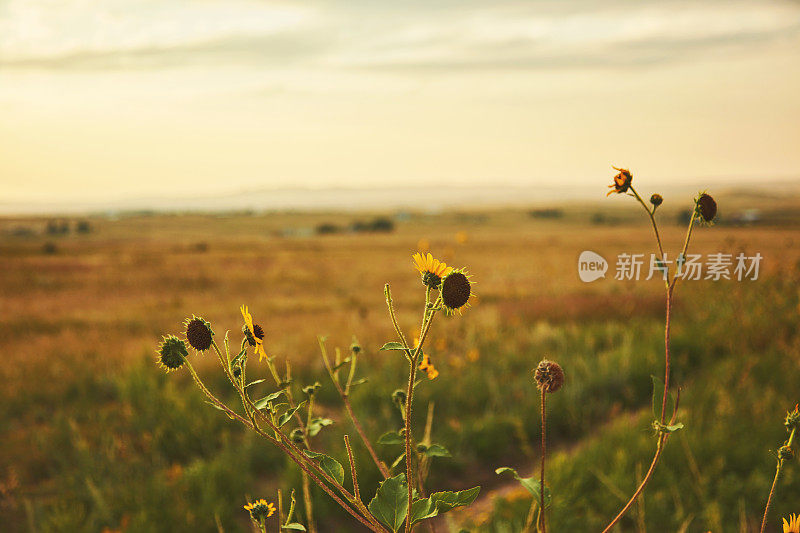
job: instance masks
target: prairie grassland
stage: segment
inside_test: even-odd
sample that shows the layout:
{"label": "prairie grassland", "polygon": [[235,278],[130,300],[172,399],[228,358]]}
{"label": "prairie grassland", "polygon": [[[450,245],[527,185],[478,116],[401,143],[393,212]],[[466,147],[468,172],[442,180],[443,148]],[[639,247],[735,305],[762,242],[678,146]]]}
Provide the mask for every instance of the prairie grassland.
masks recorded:
{"label": "prairie grassland", "polygon": [[[452,525],[496,532],[520,530],[530,502],[517,488],[494,475],[495,467],[509,465],[530,473],[537,457],[538,399],[529,372],[544,355],[563,363],[569,383],[550,403],[554,456],[550,477],[556,498],[552,530],[599,530],[634,489],[636,471],[649,463],[653,440],[649,431],[650,374],[663,374],[663,285],[658,281],[613,281],[616,254],[653,252],[651,229],[637,211],[610,201],[602,206],[568,207],[558,220],[535,218],[520,210],[412,214],[397,220],[395,232],[312,235],[300,230],[326,223],[345,225],[364,216],[347,214],[193,215],[128,216],[117,219],[92,218],[89,234],[11,236],[13,227],[44,228],[44,219],[0,220],[0,344],[5,362],[0,367],[0,522],[11,531],[98,531],[104,528],[134,531],[218,531],[248,530],[244,496],[269,497],[277,486],[299,488],[297,473],[282,457],[207,406],[184,373],[164,375],[153,363],[155,345],[162,334],[181,331],[181,321],[195,312],[210,321],[218,335],[242,328],[238,307],[245,302],[266,331],[267,352],[291,360],[298,382],[322,381],[321,409],[337,421],[324,438],[327,449],[339,453],[342,433],[353,432],[322,369],[315,336],[327,334],[329,346],[348,347],[354,334],[366,350],[362,373],[370,377],[353,398],[369,434],[375,437],[399,424],[388,395],[403,382],[401,363],[376,348],[393,337],[383,298],[383,283],[391,283],[401,324],[411,333],[425,297],[409,256],[422,244],[449,264],[468,267],[477,282],[478,299],[464,316],[436,322],[429,350],[442,374],[424,388],[419,405],[435,402],[435,437],[456,455],[435,464],[430,484],[448,489],[483,484],[483,495],[473,507],[454,516]],[[763,209],[763,222],[753,227],[696,228],[691,251],[763,254],[760,281],[688,282],[678,287],[675,323],[675,380],[684,387],[681,415],[688,428],[670,441],[665,458],[641,506],[622,523],[620,531],[677,531],[752,531],[775,469],[772,451],[783,442],[782,415],[799,400],[800,336],[797,332],[800,225],[797,200],[764,198],[745,204]],[[577,277],[577,256],[586,249],[603,254],[611,263],[607,279],[584,285]],[[790,464],[773,516],[800,511],[800,478]],[[355,530],[319,493],[318,522],[323,531]],[[663,238],[668,249],[677,252],[686,231],[667,208]],[[219,391],[224,385],[210,356],[197,364]],[[364,461],[362,490],[369,498],[377,476]],[[741,197],[720,198],[721,207],[745,205]],[[390,462],[398,450],[380,450]]]}

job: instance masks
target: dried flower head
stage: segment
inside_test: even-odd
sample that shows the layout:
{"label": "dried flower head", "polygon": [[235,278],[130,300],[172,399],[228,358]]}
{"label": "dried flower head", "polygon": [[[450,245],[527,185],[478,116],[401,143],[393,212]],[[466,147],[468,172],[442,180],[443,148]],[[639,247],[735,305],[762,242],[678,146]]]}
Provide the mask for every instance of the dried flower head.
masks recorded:
{"label": "dried flower head", "polygon": [[245,510],[249,511],[252,520],[260,524],[265,520],[274,514],[275,510],[273,503],[267,502],[264,498],[244,506]]}
{"label": "dried flower head", "polygon": [[612,185],[609,186],[612,190],[607,193],[608,196],[614,193],[620,194],[625,193],[628,191],[632,183],[632,175],[628,169],[613,167],[619,173],[614,176]]}
{"label": "dried flower head", "polygon": [[185,342],[181,339],[173,335],[169,335],[164,337],[159,347],[157,360],[158,364],[168,372],[179,368],[184,364],[186,356],[188,358],[188,351]]}
{"label": "dried flower head", "polygon": [[717,203],[711,196],[703,192],[696,200],[696,211],[706,223],[712,223],[716,216],[717,212]]}
{"label": "dried flower head", "polygon": [[659,194],[656,193],[650,196],[650,203],[655,207],[656,207],[660,206],[663,202],[663,197]]}
{"label": "dried flower head", "polygon": [[191,319],[187,319],[185,323],[186,327],[186,338],[188,342],[195,350],[202,351],[208,350],[211,346],[213,341],[213,332],[209,323],[202,318],[193,315]]}
{"label": "dried flower head", "polygon": [[439,289],[442,278],[448,275],[453,269],[437,259],[433,258],[430,253],[424,255],[418,252],[412,256],[417,270],[421,273],[423,284],[433,289]]}
{"label": "dried flower head", "polygon": [[544,359],[538,365],[534,372],[534,379],[539,389],[546,393],[553,393],[558,391],[564,385],[565,377],[563,370],[558,363]]}
{"label": "dried flower head", "polygon": [[778,450],[778,458],[781,460],[789,460],[793,459],[794,455],[794,451],[791,447],[787,445],[782,445]]}
{"label": "dried flower head", "polygon": [[446,312],[451,313],[457,311],[461,312],[468,304],[469,300],[472,295],[472,284],[469,274],[463,269],[458,269],[451,272],[442,280],[441,287],[441,299]]}

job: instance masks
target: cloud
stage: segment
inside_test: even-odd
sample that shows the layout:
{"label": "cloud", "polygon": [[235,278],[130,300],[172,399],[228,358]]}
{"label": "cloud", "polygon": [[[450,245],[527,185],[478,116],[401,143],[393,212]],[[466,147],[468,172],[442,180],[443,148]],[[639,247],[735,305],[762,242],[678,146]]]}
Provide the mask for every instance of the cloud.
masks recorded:
{"label": "cloud", "polygon": [[577,2],[500,0],[490,3],[473,0],[414,0],[402,3],[358,0],[314,0],[288,5],[242,0],[184,2],[179,0],[109,0],[100,4],[81,0],[8,0],[0,9],[0,67],[21,69],[84,70],[162,68],[185,65],[216,67],[231,64],[273,67],[437,73],[470,70],[513,70],[637,66],[673,61],[688,61],[700,55],[799,40],[800,36],[800,5],[795,2],[736,2],[640,1]]}

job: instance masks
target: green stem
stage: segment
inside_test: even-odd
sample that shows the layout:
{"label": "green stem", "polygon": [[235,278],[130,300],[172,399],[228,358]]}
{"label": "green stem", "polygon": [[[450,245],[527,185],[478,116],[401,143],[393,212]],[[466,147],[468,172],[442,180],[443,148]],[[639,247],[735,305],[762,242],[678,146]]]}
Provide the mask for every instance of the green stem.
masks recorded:
{"label": "green stem", "polygon": [[[764,533],[767,521],[769,511],[779,478],[784,465],[785,459],[779,457],[773,482],[767,500],[761,524],[760,533]],[[793,428],[786,446],[792,447],[796,431],[796,428]]]}

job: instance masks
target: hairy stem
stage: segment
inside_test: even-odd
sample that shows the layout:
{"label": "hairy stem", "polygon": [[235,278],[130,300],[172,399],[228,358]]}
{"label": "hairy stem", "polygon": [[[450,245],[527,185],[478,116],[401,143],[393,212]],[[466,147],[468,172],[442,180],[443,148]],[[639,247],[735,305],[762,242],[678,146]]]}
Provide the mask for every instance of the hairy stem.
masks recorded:
{"label": "hairy stem", "polygon": [[540,480],[540,521],[542,533],[546,533],[546,513],[544,512],[545,504],[545,471],[546,449],[546,393],[543,387],[541,394],[541,451]]}
{"label": "hairy stem", "polygon": [[[775,492],[780,475],[784,465],[785,459],[779,457],[773,482],[767,500],[761,524],[760,533],[764,533],[768,517],[769,510],[771,506],[773,496]],[[796,431],[796,428],[793,428],[790,434],[789,440],[787,442],[786,446],[792,447]]]}

